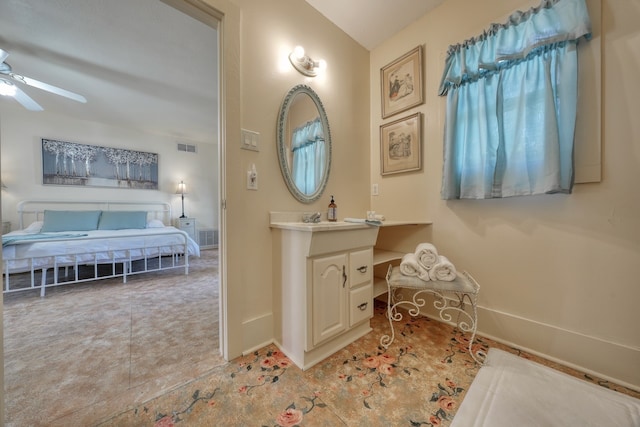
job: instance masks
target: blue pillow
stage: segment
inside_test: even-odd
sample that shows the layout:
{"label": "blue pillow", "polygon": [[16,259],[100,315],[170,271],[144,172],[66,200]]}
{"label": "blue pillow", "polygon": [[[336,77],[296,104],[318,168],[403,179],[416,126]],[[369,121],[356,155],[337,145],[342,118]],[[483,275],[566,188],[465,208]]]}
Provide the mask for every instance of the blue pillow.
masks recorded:
{"label": "blue pillow", "polygon": [[103,211],[98,225],[98,229],[103,230],[135,229],[142,229],[146,228],[147,222],[147,211]]}
{"label": "blue pillow", "polygon": [[65,211],[45,210],[44,215],[42,228],[40,232],[78,231],[96,230],[98,226],[98,222],[101,215],[101,211]]}

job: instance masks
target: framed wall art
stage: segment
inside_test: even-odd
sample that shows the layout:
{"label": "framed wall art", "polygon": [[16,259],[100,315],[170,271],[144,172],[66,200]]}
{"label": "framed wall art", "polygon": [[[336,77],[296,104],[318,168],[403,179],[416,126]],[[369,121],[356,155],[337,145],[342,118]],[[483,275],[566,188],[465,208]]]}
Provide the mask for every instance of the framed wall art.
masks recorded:
{"label": "framed wall art", "polygon": [[381,175],[387,175],[420,170],[422,167],[422,138],[421,113],[417,113],[381,126],[380,131],[381,163]]}
{"label": "framed wall art", "polygon": [[410,51],[381,69],[382,118],[386,118],[413,107],[421,104],[424,102],[422,82],[422,45],[420,45]]}
{"label": "framed wall art", "polygon": [[158,189],[158,154],[110,147],[104,147],[47,139],[42,139],[43,184],[52,185],[88,186],[145,189]]}

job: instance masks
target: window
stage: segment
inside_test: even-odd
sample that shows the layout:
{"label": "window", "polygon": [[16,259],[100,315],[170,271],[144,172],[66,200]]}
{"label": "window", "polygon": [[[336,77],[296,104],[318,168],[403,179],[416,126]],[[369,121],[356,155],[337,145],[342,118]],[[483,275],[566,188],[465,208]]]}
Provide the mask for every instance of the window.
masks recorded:
{"label": "window", "polygon": [[481,36],[450,47],[440,88],[440,96],[447,96],[442,194],[443,199],[473,198],[478,199],[549,193],[570,193],[573,185],[573,144],[576,118],[578,69],[577,44],[581,38],[590,38],[590,23],[584,0],[546,0],[536,8],[513,14],[506,25],[494,25]]}

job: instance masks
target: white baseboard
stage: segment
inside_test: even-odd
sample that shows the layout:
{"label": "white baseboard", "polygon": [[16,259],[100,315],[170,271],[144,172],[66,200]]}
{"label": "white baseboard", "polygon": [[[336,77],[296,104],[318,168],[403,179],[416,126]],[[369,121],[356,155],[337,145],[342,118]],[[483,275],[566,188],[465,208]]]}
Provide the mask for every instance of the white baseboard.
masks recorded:
{"label": "white baseboard", "polygon": [[[501,343],[530,353],[640,392],[640,349],[618,343],[568,330],[508,313],[484,307],[478,306],[478,334]],[[421,312],[425,316],[442,321],[433,307],[428,302]]]}
{"label": "white baseboard", "polygon": [[273,319],[273,313],[269,313],[243,322],[243,355],[249,354],[256,350],[264,347],[274,342]]}
{"label": "white baseboard", "polygon": [[640,349],[588,335],[503,312],[482,307],[478,307],[478,333],[491,339],[523,350],[539,356],[562,364],[635,390],[640,390]]}

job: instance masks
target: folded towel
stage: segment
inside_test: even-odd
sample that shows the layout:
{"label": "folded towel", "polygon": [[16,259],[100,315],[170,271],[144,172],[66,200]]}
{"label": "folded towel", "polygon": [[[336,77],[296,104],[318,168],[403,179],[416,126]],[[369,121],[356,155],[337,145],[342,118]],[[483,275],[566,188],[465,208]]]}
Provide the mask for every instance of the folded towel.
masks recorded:
{"label": "folded towel", "polygon": [[417,260],[415,253],[408,253],[403,256],[400,265],[400,272],[404,275],[408,276],[417,277],[425,281],[429,281],[430,280],[428,271],[420,266]]}
{"label": "folded towel", "polygon": [[374,220],[355,218],[345,218],[344,220],[345,222],[358,223],[365,223],[369,225],[377,226],[381,226],[382,222],[378,220]]}
{"label": "folded towel", "polygon": [[420,243],[416,248],[415,252],[419,265],[427,271],[431,269],[438,261],[438,253],[434,245],[430,243]]}
{"label": "folded towel", "polygon": [[439,260],[429,271],[429,275],[432,280],[447,281],[452,281],[456,279],[457,275],[456,269],[452,263],[444,256],[439,256]]}

